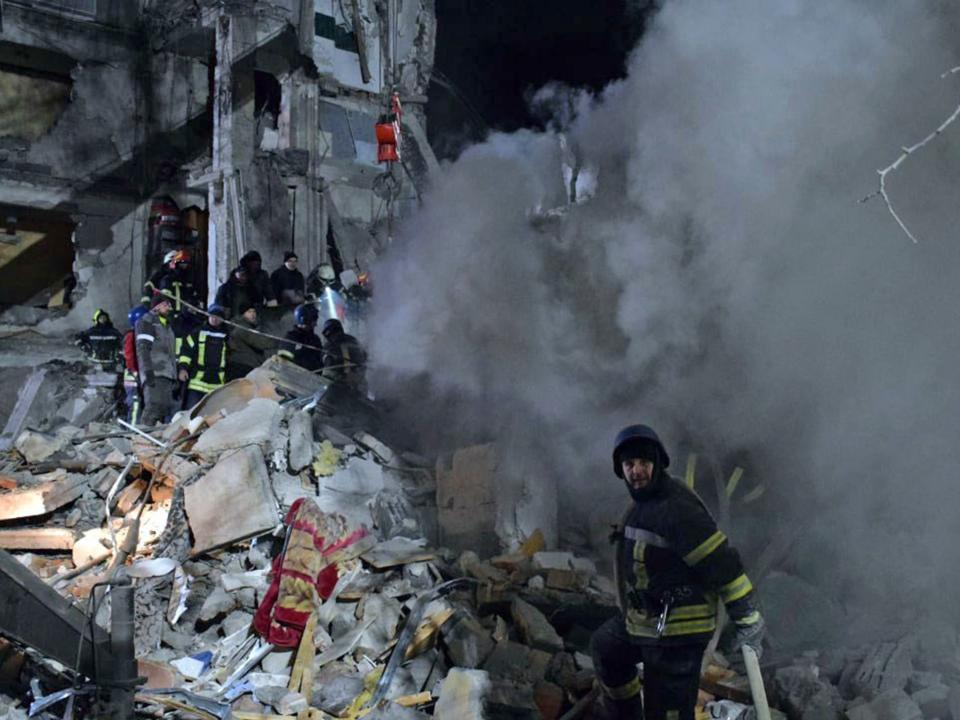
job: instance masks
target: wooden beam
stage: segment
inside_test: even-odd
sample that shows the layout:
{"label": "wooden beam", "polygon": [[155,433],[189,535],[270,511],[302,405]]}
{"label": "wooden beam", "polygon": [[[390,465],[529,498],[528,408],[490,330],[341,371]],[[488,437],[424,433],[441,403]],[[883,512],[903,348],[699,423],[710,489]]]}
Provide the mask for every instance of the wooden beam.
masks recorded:
{"label": "wooden beam", "polygon": [[88,487],[85,477],[70,477],[63,473],[61,477],[30,488],[19,489],[0,495],[0,520],[7,520],[33,517],[47,514],[79,498]]}
{"label": "wooden beam", "polygon": [[60,550],[67,551],[72,550],[76,537],[72,530],[64,528],[36,528],[32,529],[0,529],[0,549],[15,550]]}

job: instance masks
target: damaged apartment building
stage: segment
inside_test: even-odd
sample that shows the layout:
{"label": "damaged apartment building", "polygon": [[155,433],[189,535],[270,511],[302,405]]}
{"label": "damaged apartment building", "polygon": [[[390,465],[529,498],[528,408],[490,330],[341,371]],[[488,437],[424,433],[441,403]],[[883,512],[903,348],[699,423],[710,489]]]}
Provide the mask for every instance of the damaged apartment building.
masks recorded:
{"label": "damaged apartment building", "polygon": [[[435,28],[432,0],[6,0],[0,30],[0,218],[0,324],[67,328],[81,326],[101,306],[119,318],[138,300],[143,283],[169,250],[185,248],[193,253],[197,287],[209,298],[246,251],[259,250],[266,267],[278,266],[286,250],[297,252],[305,274],[324,261],[360,273],[389,240],[393,221],[415,202],[431,165],[436,163],[425,140],[423,107],[433,59]],[[399,105],[403,146],[400,162],[379,162],[376,124],[395,121]]]}

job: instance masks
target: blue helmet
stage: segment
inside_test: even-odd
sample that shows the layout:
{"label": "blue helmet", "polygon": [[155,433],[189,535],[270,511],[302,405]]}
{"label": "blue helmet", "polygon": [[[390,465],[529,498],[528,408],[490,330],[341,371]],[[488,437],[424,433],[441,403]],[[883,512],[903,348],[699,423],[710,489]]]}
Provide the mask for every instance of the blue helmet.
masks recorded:
{"label": "blue helmet", "polygon": [[623,472],[620,460],[620,453],[627,445],[643,443],[651,445],[660,453],[660,467],[664,469],[669,466],[670,458],[656,432],[647,425],[637,424],[626,427],[617,434],[614,444],[613,455],[614,472],[618,477],[623,478]]}
{"label": "blue helmet", "polygon": [[319,312],[313,304],[305,303],[296,307],[294,311],[294,319],[297,324],[303,326],[314,324],[319,320]]}
{"label": "blue helmet", "polygon": [[128,321],[131,327],[135,327],[138,321],[149,311],[147,307],[141,304],[134,307],[128,312]]}
{"label": "blue helmet", "polygon": [[224,319],[226,318],[226,309],[221,305],[215,303],[210,305],[207,309],[207,313],[210,315],[214,315]]}

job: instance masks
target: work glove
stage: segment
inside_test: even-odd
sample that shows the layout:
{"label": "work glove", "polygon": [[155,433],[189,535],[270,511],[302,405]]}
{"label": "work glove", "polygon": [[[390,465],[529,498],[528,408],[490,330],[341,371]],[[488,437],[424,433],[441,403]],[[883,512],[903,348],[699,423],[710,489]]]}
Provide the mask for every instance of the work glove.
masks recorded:
{"label": "work glove", "polygon": [[762,642],[766,632],[766,625],[762,616],[758,616],[757,620],[751,624],[739,624],[735,621],[728,625],[722,634],[719,648],[726,658],[732,662],[736,661],[741,656],[741,648],[746,645],[754,649],[759,659],[762,654]]}

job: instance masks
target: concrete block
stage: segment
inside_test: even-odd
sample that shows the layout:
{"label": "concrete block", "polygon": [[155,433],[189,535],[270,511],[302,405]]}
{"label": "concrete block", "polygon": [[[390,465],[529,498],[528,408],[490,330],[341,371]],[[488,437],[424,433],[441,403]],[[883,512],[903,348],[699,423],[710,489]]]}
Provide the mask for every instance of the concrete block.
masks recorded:
{"label": "concrete block", "polygon": [[563,650],[564,646],[562,639],[544,615],[537,608],[518,597],[514,599],[511,608],[512,617],[525,643],[531,647],[549,652],[558,652]]}
{"label": "concrete block", "polygon": [[435,710],[435,717],[462,720],[486,720],[485,699],[491,688],[491,680],[485,671],[454,668],[448,674],[441,687],[440,695]]}
{"label": "concrete block", "polygon": [[475,668],[480,666],[494,648],[494,644],[489,632],[483,627],[470,611],[463,608],[458,608],[456,614],[440,629],[441,636],[446,653],[452,665],[464,668]]}
{"label": "concrete block", "polygon": [[494,445],[469,446],[454,453],[450,466],[437,465],[437,501],[441,543],[456,547],[471,547],[485,556],[495,554],[499,549],[494,532],[497,517],[496,484],[495,480],[498,463]]}
{"label": "concrete block", "polygon": [[184,489],[185,509],[194,538],[194,554],[199,553],[271,530],[280,521],[272,493],[263,454],[259,447],[249,446],[222,455],[217,463],[204,477]]}
{"label": "concrete block", "polygon": [[934,718],[938,717],[943,718],[950,717],[951,713],[949,700],[950,692],[950,688],[943,684],[938,685],[932,685],[917,691],[911,694],[911,698],[920,708],[925,718]]}
{"label": "concrete block", "polygon": [[295,473],[299,473],[311,463],[314,455],[312,418],[308,411],[294,411],[288,419],[288,431],[289,435],[288,446],[288,462],[290,470]]}
{"label": "concrete block", "polygon": [[277,401],[264,398],[253,398],[244,408],[225,417],[204,432],[197,441],[194,451],[212,458],[226,450],[254,445],[267,449],[279,434],[283,410]]}
{"label": "concrete block", "polygon": [[923,720],[923,713],[918,705],[901,689],[892,689],[877,695],[874,699],[854,707],[848,708],[846,712],[848,720]]}
{"label": "concrete block", "polygon": [[911,649],[906,642],[885,642],[872,647],[858,666],[845,672],[841,682],[841,692],[849,693],[848,697],[862,696],[869,699],[891,690],[904,690],[914,671],[911,656]]}
{"label": "concrete block", "polygon": [[0,521],[33,517],[49,513],[81,497],[88,488],[87,479],[82,475],[68,474],[64,471],[59,470],[39,477],[45,481],[30,488],[22,488],[0,494]]}
{"label": "concrete block", "polygon": [[220,587],[215,587],[213,591],[205,600],[202,606],[200,614],[200,619],[206,621],[212,620],[218,616],[232,611],[236,605],[236,599]]}
{"label": "concrete block", "polygon": [[51,434],[28,430],[21,433],[16,439],[15,446],[16,450],[23,456],[27,463],[33,464],[41,462],[49,458],[69,445],[69,438],[61,434]]}

